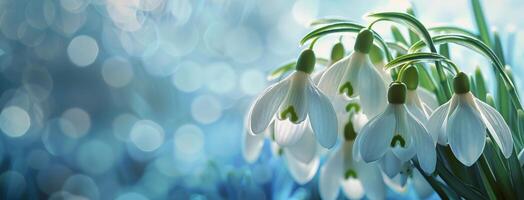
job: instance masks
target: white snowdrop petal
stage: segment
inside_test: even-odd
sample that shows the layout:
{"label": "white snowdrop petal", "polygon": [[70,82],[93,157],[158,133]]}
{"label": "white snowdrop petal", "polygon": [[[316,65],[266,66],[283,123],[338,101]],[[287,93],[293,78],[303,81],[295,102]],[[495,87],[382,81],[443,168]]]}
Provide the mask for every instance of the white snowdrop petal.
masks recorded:
{"label": "white snowdrop petal", "polygon": [[417,154],[417,158],[419,162],[421,167],[426,173],[431,174],[435,170],[436,162],[436,149],[434,140],[424,127],[419,123],[413,123],[411,127],[413,131],[415,138],[415,146]]}
{"label": "white snowdrop petal", "polygon": [[338,123],[336,114],[334,109],[329,100],[319,89],[312,85],[308,89],[309,109],[309,120],[314,133],[319,144],[328,149],[334,146],[337,140],[338,132]]}
{"label": "white snowdrop petal", "polygon": [[357,171],[357,177],[361,182],[365,192],[368,199],[385,199],[386,195],[386,186],[383,180],[382,172],[381,172],[379,167],[377,163],[373,163],[355,162],[355,164]]}
{"label": "white snowdrop petal", "polygon": [[263,92],[261,96],[255,101],[254,105],[251,109],[250,114],[250,127],[251,131],[255,134],[262,133],[266,129],[273,118],[284,98],[288,88],[289,83],[288,78],[282,81],[271,86]]}
{"label": "white snowdrop petal", "polygon": [[299,124],[295,124],[291,122],[287,119],[285,120],[281,120],[277,118],[277,119],[274,120],[274,138],[276,143],[281,146],[284,147],[290,146],[295,144],[301,139],[308,128],[308,126],[309,122],[306,120]]}
{"label": "white snowdrop petal", "polygon": [[450,106],[450,102],[449,101],[437,108],[432,114],[428,120],[426,124],[426,127],[428,131],[432,137],[435,142],[437,142],[442,145],[446,145],[447,143],[447,138],[445,135],[445,131],[443,127],[445,122],[446,117]]}
{"label": "white snowdrop petal", "polygon": [[311,161],[316,156],[317,150],[317,143],[314,136],[312,131],[311,128],[307,127],[304,134],[303,135],[294,145],[291,145],[285,149],[291,154],[298,160],[302,162],[307,163]]}
{"label": "white snowdrop petal", "polygon": [[395,155],[402,163],[411,160],[416,154],[414,134],[419,134],[414,129],[419,128],[413,126],[417,126],[419,122],[412,117],[408,112],[406,107],[403,105],[394,105],[396,112],[395,111],[396,119],[396,128],[394,132],[395,134],[399,134],[405,141],[405,146],[403,147],[397,143],[392,149],[392,151]]}
{"label": "white snowdrop petal", "polygon": [[473,165],[478,159],[482,153],[485,145],[486,136],[485,131],[486,128],[479,115],[473,107],[467,104],[466,100],[460,97],[456,108],[449,117],[446,131],[448,135],[448,141],[452,151],[459,161],[461,161],[464,165],[469,166]]}
{"label": "white snowdrop petal", "polygon": [[394,108],[390,105],[382,114],[372,119],[362,128],[361,133],[357,135],[358,144],[360,156],[365,162],[372,162],[377,160],[381,158],[386,152],[389,148],[395,127],[396,119],[393,110]]}
{"label": "white snowdrop petal", "polygon": [[424,103],[432,109],[430,110],[435,110],[438,106],[439,104],[435,94],[434,94],[426,89],[421,87],[420,87],[416,90],[418,94],[418,95],[423,103]]}
{"label": "white snowdrop petal", "polygon": [[328,69],[329,68],[325,68],[319,71],[315,72],[314,73],[311,77],[314,84],[318,86],[319,83],[322,77]]}
{"label": "white snowdrop petal", "polygon": [[382,170],[388,177],[392,178],[396,176],[401,170],[402,164],[400,160],[390,151],[389,151],[378,161],[380,162],[380,166]]}
{"label": "white snowdrop petal", "polygon": [[290,154],[286,151],[284,151],[284,155],[288,166],[288,169],[291,175],[296,182],[301,185],[306,183],[313,179],[319,167],[319,158],[315,157],[312,161],[307,163],[301,162],[294,157],[294,156]]}
{"label": "white snowdrop petal", "polygon": [[369,117],[373,117],[377,115],[383,111],[387,104],[387,97],[386,99],[387,91],[386,86],[381,76],[377,70],[372,65],[368,57],[364,64],[359,71],[359,78],[358,89],[363,113]]}
{"label": "white snowdrop petal", "polygon": [[330,152],[329,151],[325,164],[321,167],[320,171],[319,180],[319,192],[322,199],[328,200],[332,200],[337,198],[339,191],[340,183],[343,177],[343,152],[341,151],[342,147],[335,150]]}
{"label": "white snowdrop petal", "polygon": [[341,185],[345,196],[349,199],[362,199],[364,196],[365,192],[362,184],[360,180],[359,179],[349,178],[348,179],[342,180]]}
{"label": "white snowdrop petal", "polygon": [[419,121],[423,124],[426,124],[428,120],[428,116],[426,115],[424,110],[421,110],[424,108],[419,108],[418,106],[411,104],[406,104],[406,106],[409,112]]}
{"label": "white snowdrop petal", "polygon": [[[304,72],[298,71],[290,75],[290,86],[286,97],[284,101],[280,106],[278,116],[280,118],[280,114],[291,106],[292,106],[297,117],[296,121],[292,121],[295,123],[299,123],[305,120],[307,116],[308,106],[308,102],[307,93],[308,87],[312,84],[308,74]],[[289,114],[286,116],[289,117]]]}
{"label": "white snowdrop petal", "polygon": [[258,158],[260,154],[263,147],[264,141],[264,134],[261,134],[253,135],[247,131],[246,133],[242,134],[243,139],[242,142],[242,154],[244,158],[248,163],[252,163],[256,161]]}
{"label": "white snowdrop petal", "polygon": [[501,149],[505,157],[508,158],[510,157],[513,151],[513,140],[510,128],[508,126],[501,115],[497,110],[493,108],[489,105],[475,98],[475,102],[476,102],[480,111],[483,117],[483,120],[491,135],[497,144]]}
{"label": "white snowdrop petal", "polygon": [[348,56],[344,58],[335,63],[325,71],[320,80],[318,84],[319,89],[331,99],[337,95],[340,93],[338,93],[338,89],[340,86],[341,81],[343,78],[346,70],[347,70],[351,56]]}
{"label": "white snowdrop petal", "polygon": [[430,184],[426,181],[422,174],[417,170],[413,170],[412,181],[415,191],[420,199],[426,199],[430,197],[433,193],[434,191]]}

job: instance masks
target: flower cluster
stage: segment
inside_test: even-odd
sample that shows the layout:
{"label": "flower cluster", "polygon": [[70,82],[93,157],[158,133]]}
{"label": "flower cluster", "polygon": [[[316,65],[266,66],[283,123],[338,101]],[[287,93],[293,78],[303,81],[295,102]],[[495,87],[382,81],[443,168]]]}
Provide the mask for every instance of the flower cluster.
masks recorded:
{"label": "flower cluster", "polygon": [[[382,54],[388,53],[386,48],[379,49],[374,43],[376,37],[382,40],[370,27],[360,27],[352,52],[347,55],[341,42],[333,46],[331,59],[326,67],[314,73],[317,58],[312,48],[315,40],[309,48],[303,51],[296,62],[295,71],[268,88],[256,99],[247,116],[246,127],[248,132],[243,139],[244,157],[250,162],[255,162],[262,149],[265,137],[271,141],[275,156],[283,155],[292,176],[298,184],[304,184],[312,180],[318,169],[319,173],[318,186],[322,199],[337,199],[340,187],[347,198],[359,199],[365,196],[370,199],[385,199],[386,187],[403,188],[410,179],[419,195],[430,195],[433,190],[440,191],[457,184],[447,186],[450,170],[470,167],[479,162],[478,169],[489,179],[493,170],[497,177],[497,169],[489,166],[492,159],[481,157],[485,151],[494,152],[498,155],[494,146],[499,146],[501,159],[508,159],[513,155],[514,143],[512,131],[498,110],[478,98],[472,93],[470,77],[445,57],[435,53],[415,53],[399,56],[384,66]],[[432,91],[420,86],[421,71],[427,66],[419,62],[423,61],[436,61],[435,67],[442,84]],[[442,62],[453,68],[446,74],[442,69]],[[321,31],[340,25],[335,24],[317,29]],[[423,43],[413,44],[409,51]],[[447,89],[450,81],[452,90]],[[519,156],[522,163],[523,152]],[[380,59],[371,59],[378,55]],[[319,162],[325,156],[325,162]],[[411,19],[409,15],[403,18]],[[452,77],[452,81],[445,80]]]}

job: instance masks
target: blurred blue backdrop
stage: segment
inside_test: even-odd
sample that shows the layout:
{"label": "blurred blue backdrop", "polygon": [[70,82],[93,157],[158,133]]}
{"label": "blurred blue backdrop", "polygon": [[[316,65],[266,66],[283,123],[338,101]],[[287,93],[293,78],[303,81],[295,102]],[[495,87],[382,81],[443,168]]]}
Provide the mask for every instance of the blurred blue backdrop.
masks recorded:
{"label": "blurred blue backdrop", "polygon": [[[0,199],[68,199],[75,198],[133,200],[156,199],[261,199],[316,198],[318,194],[316,182],[300,186],[294,183],[280,159],[272,157],[268,148],[256,164],[248,164],[242,159],[240,146],[244,115],[251,101],[267,86],[266,75],[273,68],[284,62],[295,58],[300,50],[298,41],[309,30],[308,23],[313,19],[325,16],[337,16],[365,23],[361,16],[366,12],[382,10],[404,11],[410,4],[397,0],[335,0],[331,1],[311,0],[286,1],[274,0],[0,0],[0,171]],[[523,65],[523,30],[522,12],[524,3],[516,0],[483,1],[490,23],[500,31],[506,48],[511,52],[509,63],[515,66]],[[467,0],[448,0],[431,2],[416,0],[413,5],[421,20],[429,26],[441,23],[445,23],[475,30]],[[475,66],[487,64],[484,59],[461,50],[452,50],[458,64],[471,71]],[[319,41],[315,49],[320,57],[326,57],[337,36]],[[389,27],[384,23],[377,26],[377,31],[389,39]],[[390,194],[390,198],[417,198],[413,193]],[[513,67],[517,78],[524,73],[521,68]],[[345,37],[346,48],[351,48],[352,37]]]}

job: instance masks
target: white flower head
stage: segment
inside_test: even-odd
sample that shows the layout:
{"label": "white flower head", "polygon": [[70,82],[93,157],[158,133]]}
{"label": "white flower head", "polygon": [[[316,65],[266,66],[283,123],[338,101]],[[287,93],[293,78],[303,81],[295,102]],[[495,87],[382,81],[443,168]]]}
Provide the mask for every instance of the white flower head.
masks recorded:
{"label": "white flower head", "polygon": [[295,144],[288,147],[282,147],[275,143],[272,138],[274,135],[274,126],[273,122],[263,134],[254,135],[248,130],[246,134],[243,134],[242,145],[242,154],[245,160],[249,163],[254,163],[259,157],[263,148],[264,142],[266,138],[271,139],[271,147],[272,151],[275,156],[282,156],[293,179],[300,184],[304,184],[312,180],[318,170],[320,162],[320,159],[317,152],[318,150],[315,138],[310,128],[306,130],[303,137]]}
{"label": "white flower head", "polygon": [[371,117],[375,116],[383,110],[386,105],[386,84],[382,77],[381,73],[375,68],[371,62],[369,55],[369,51],[372,45],[373,39],[373,34],[369,29],[364,29],[359,34],[356,41],[354,51],[351,55],[340,60],[326,71],[320,80],[319,87],[332,101],[337,101],[334,99],[347,98],[352,98],[360,95],[361,104],[363,113]]}
{"label": "white flower head", "polygon": [[[418,72],[417,68],[413,66],[409,66],[404,68],[402,74],[401,72],[402,77],[401,78],[403,83],[405,83],[407,88],[406,99],[406,106],[411,113],[421,122],[424,124],[426,123],[432,111],[430,107],[420,98],[418,90],[422,90],[422,88],[418,87],[419,83],[419,79]],[[436,141],[436,138],[433,139]]]}
{"label": "white flower head", "polygon": [[330,148],[335,145],[337,138],[337,118],[334,109],[329,100],[312,82],[310,75],[314,68],[315,58],[313,51],[309,49],[302,52],[297,62],[297,71],[293,73],[283,80],[269,87],[263,93],[255,102],[250,112],[249,118],[250,130],[255,134],[262,133],[274,120],[275,126],[275,141],[282,146],[287,146],[295,144],[304,134],[307,128],[311,127],[318,142],[325,148]]}
{"label": "white flower head", "polygon": [[390,87],[388,93],[388,104],[385,111],[373,118],[362,128],[361,133],[357,137],[353,151],[357,159],[361,159],[368,163],[378,161],[380,162],[382,169],[389,177],[393,177],[401,171],[402,164],[416,157],[422,169],[427,173],[433,173],[436,163],[436,152],[435,147],[436,143],[426,129],[423,124],[410,113],[405,105],[406,97],[406,86],[402,83],[394,82]]}
{"label": "white flower head", "polygon": [[513,149],[513,140],[510,129],[498,111],[489,105],[479,100],[470,92],[469,85],[469,80],[466,74],[461,72],[456,75],[453,84],[455,93],[449,101],[436,109],[428,120],[427,127],[430,132],[434,137],[438,137],[438,143],[442,145],[449,144],[452,151],[459,161],[461,161],[464,165],[469,166],[473,165],[478,159],[483,152],[486,141],[486,128],[502,151],[503,155],[507,158],[511,156]]}
{"label": "white flower head", "polygon": [[386,191],[386,187],[382,178],[382,174],[379,167],[376,163],[364,163],[363,161],[354,159],[352,155],[352,151],[357,129],[365,122],[360,119],[354,119],[361,117],[357,115],[353,115],[352,119],[349,123],[352,130],[348,130],[345,132],[353,132],[345,135],[345,141],[336,150],[329,152],[326,162],[320,169],[319,182],[319,191],[322,199],[335,199],[338,197],[340,188],[341,188],[345,196],[350,199],[360,199],[364,197],[364,195],[369,199],[385,199]]}

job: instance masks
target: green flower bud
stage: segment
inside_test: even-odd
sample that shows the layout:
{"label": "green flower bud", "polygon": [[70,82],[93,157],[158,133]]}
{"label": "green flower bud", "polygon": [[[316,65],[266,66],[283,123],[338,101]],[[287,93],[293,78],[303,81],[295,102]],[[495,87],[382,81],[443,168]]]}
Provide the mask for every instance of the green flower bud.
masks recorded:
{"label": "green flower bud", "polygon": [[404,104],[406,100],[406,93],[407,93],[406,89],[406,85],[400,82],[395,82],[391,84],[388,91],[388,102],[392,104]]}
{"label": "green flower bud", "polygon": [[364,53],[368,54],[373,44],[373,33],[371,30],[367,29],[362,29],[359,33],[356,39],[354,50],[363,53]]}
{"label": "green flower bud", "polygon": [[417,89],[419,83],[418,72],[417,68],[413,66],[408,66],[410,67],[405,68],[402,74],[402,79],[401,81],[405,84],[406,84],[408,90],[412,91]]}
{"label": "green flower bud", "polygon": [[462,94],[466,93],[470,91],[470,85],[468,76],[464,73],[463,72],[459,72],[455,77],[453,80],[453,84],[454,92],[457,94]]}
{"label": "green flower bud", "polygon": [[316,58],[314,53],[313,50],[309,49],[303,50],[299,57],[296,64],[296,70],[298,71],[302,71],[309,74],[314,70]]}
{"label": "green flower bud", "polygon": [[344,57],[345,55],[345,49],[342,43],[339,42],[333,46],[331,52],[331,62],[334,63],[338,61]]}

